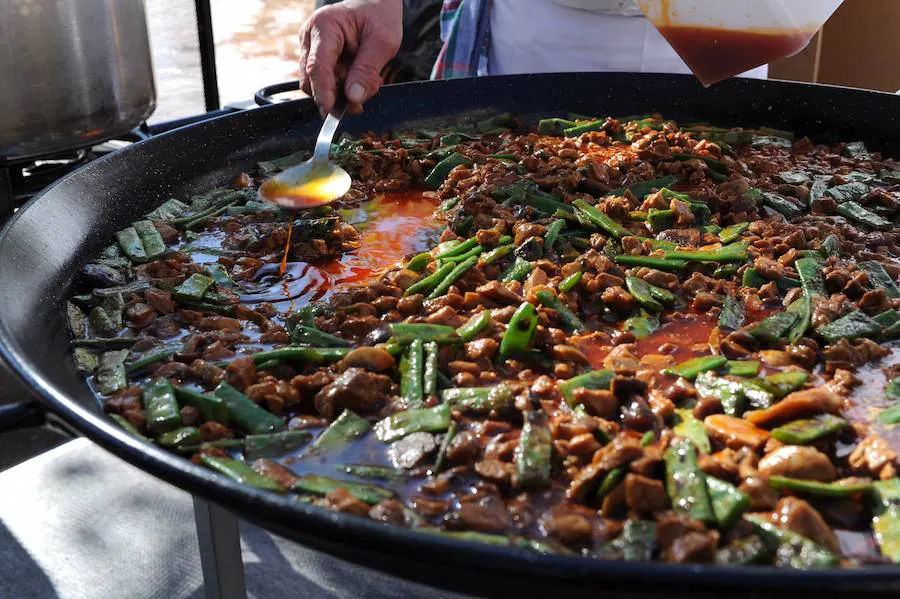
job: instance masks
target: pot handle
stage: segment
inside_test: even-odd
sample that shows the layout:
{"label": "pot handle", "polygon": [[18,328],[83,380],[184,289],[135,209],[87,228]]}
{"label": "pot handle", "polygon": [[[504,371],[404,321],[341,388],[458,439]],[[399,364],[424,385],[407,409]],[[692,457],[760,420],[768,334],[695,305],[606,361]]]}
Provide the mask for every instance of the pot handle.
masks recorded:
{"label": "pot handle", "polygon": [[254,97],[256,102],[259,106],[274,104],[276,102],[272,97],[273,95],[290,91],[295,91],[300,90],[299,81],[289,81],[264,87],[256,92]]}

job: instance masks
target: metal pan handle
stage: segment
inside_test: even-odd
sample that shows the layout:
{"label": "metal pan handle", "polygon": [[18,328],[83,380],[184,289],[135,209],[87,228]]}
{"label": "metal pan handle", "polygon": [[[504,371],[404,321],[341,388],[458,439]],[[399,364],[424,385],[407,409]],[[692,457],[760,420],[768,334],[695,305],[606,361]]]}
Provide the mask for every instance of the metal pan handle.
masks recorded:
{"label": "metal pan handle", "polygon": [[276,94],[300,90],[299,81],[289,81],[264,87],[256,92],[254,98],[256,103],[260,106],[270,105],[275,103],[275,100],[271,97]]}

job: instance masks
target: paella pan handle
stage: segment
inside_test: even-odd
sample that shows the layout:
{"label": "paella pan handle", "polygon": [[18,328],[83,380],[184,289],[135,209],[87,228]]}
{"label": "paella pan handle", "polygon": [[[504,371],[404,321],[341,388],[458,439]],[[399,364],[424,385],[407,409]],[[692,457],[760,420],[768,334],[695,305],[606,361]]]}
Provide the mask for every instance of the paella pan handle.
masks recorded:
{"label": "paella pan handle", "polygon": [[299,81],[290,81],[267,86],[262,88],[255,93],[255,102],[260,106],[273,104],[277,101],[271,96],[291,91],[296,91],[300,89]]}

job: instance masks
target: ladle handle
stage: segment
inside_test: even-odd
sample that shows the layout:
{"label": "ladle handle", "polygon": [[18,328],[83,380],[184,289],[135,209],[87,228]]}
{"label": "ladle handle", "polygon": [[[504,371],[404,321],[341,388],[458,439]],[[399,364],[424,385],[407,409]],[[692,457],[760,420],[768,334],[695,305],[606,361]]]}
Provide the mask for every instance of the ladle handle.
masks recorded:
{"label": "ladle handle", "polygon": [[317,162],[327,162],[329,157],[330,147],[337,129],[346,110],[347,102],[343,94],[339,94],[336,102],[331,111],[326,117],[317,139],[314,151],[313,160]]}

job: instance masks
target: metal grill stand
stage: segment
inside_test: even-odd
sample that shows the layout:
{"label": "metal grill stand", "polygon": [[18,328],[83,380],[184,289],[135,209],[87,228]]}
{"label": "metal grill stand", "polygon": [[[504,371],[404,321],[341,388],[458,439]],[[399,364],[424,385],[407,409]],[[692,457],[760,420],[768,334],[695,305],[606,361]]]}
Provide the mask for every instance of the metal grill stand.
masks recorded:
{"label": "metal grill stand", "polygon": [[247,599],[238,523],[238,519],[225,509],[200,497],[192,495],[205,593],[205,599]]}

